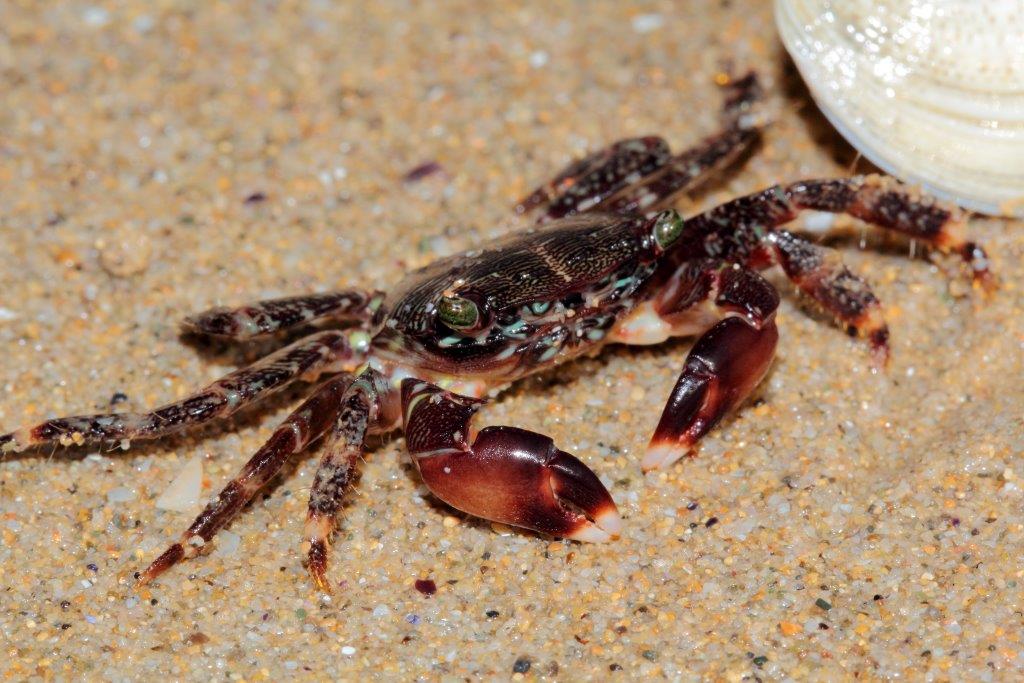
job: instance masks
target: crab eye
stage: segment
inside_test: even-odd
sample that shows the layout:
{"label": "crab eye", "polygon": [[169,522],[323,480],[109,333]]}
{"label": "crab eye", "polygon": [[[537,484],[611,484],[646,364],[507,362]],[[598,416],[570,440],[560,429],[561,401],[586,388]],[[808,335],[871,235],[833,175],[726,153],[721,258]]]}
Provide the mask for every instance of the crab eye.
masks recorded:
{"label": "crab eye", "polygon": [[475,303],[468,299],[457,296],[443,296],[440,300],[437,307],[438,316],[444,324],[454,329],[473,329],[478,323],[480,318],[478,309]]}
{"label": "crab eye", "polygon": [[661,249],[665,249],[678,240],[683,231],[684,221],[678,212],[674,210],[668,210],[658,214],[656,218],[653,230],[653,235],[656,242]]}

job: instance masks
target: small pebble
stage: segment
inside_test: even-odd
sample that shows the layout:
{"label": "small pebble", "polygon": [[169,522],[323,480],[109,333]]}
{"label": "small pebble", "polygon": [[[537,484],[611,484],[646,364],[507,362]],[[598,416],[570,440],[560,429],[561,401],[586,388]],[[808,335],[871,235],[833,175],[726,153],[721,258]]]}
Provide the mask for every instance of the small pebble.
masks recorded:
{"label": "small pebble", "polygon": [[513,668],[513,672],[523,674],[527,673],[531,667],[531,662],[528,658],[520,657],[514,663]]}
{"label": "small pebble", "polygon": [[343,646],[341,649],[341,653],[346,656],[350,656],[355,654],[356,650],[353,646]]}
{"label": "small pebble", "polygon": [[110,20],[110,15],[108,11],[102,7],[96,6],[92,6],[85,9],[82,16],[84,22],[87,26],[99,28],[106,25]]}
{"label": "small pebble", "polygon": [[144,272],[149,266],[151,254],[151,246],[149,240],[143,233],[137,232],[130,227],[120,228],[97,241],[96,245],[100,252],[99,258],[100,264],[104,271],[114,277],[125,278]]}
{"label": "small pebble", "polygon": [[157,499],[155,503],[156,507],[160,509],[182,512],[189,512],[198,507],[202,484],[203,470],[203,462],[199,456],[195,456],[185,463],[174,479]]}
{"label": "small pebble", "polygon": [[419,181],[432,175],[442,172],[443,168],[439,162],[435,161],[430,161],[421,164],[411,169],[403,175],[402,181],[407,184],[411,184]]}
{"label": "small pebble", "polygon": [[664,22],[662,15],[652,13],[650,14],[641,14],[634,17],[631,21],[633,30],[638,33],[649,33],[657,30],[663,26]]}
{"label": "small pebble", "polygon": [[428,579],[419,579],[415,581],[414,585],[417,591],[427,596],[434,595],[437,591],[436,583],[432,580]]}
{"label": "small pebble", "polygon": [[106,498],[109,503],[117,503],[126,502],[134,499],[137,495],[132,490],[126,487],[117,487],[107,492]]}
{"label": "small pebble", "polygon": [[224,530],[219,532],[215,538],[216,546],[214,554],[221,557],[227,557],[236,554],[241,544],[241,536],[233,532]]}

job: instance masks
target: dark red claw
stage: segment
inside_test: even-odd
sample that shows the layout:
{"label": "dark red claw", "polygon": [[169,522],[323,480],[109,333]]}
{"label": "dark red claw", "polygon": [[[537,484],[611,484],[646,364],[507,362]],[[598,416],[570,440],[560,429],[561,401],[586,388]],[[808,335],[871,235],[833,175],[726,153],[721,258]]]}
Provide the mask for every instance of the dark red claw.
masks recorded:
{"label": "dark red claw", "polygon": [[605,541],[618,536],[621,525],[616,507],[610,495],[593,472],[575,457],[556,448],[551,439],[543,435],[512,427],[489,427],[480,432],[470,451],[456,451],[419,459],[418,463],[424,481],[438,497],[457,509],[489,520],[563,537],[586,541]]}
{"label": "dark red claw", "polygon": [[416,380],[404,380],[402,390],[406,413],[405,426],[407,446],[419,469],[424,482],[441,500],[462,511],[489,520],[582,541],[605,541],[617,537],[621,528],[621,521],[611,496],[595,474],[577,458],[557,448],[548,436],[513,427],[499,426],[484,428],[470,444],[470,420],[482,401],[453,394],[428,383]]}
{"label": "dark red claw", "polygon": [[774,355],[778,334],[774,320],[770,320],[759,329],[736,317],[729,317],[716,324],[700,338],[691,351],[649,445],[642,467],[646,471],[667,466],[686,453],[731,410],[744,400],[765,375]]}

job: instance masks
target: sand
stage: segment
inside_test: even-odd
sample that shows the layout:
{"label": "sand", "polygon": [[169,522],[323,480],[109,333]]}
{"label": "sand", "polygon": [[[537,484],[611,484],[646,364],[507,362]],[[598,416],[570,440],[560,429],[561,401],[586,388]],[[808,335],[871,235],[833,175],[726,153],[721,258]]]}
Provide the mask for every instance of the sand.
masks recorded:
{"label": "sand", "polygon": [[[299,398],[301,387],[216,428],[118,452],[95,448],[7,456],[0,464],[0,677],[11,680],[170,679],[599,680],[613,678],[1010,680],[1024,675],[1023,569],[1024,385],[1024,224],[977,217],[969,232],[987,247],[1004,286],[989,299],[895,240],[852,223],[832,244],[876,287],[892,329],[894,358],[887,373],[872,373],[867,347],[811,311],[781,278],[780,354],[758,397],[704,441],[698,456],[644,477],[638,460],[690,343],[613,350],[522,383],[486,408],[481,422],[543,430],[590,465],[610,487],[627,522],[624,538],[609,545],[582,545],[492,526],[434,503],[410,466],[400,436],[373,443],[332,552],[333,599],[317,596],[300,561],[300,534],[317,452],[302,457],[216,541],[216,549],[139,591],[131,578],[189,523],[193,513],[161,509],[155,502],[193,457],[203,459],[203,498],[215,494]],[[346,286],[388,287],[410,268],[524,225],[509,213],[513,201],[572,157],[623,136],[660,132],[679,149],[715,129],[719,102],[714,75],[749,64],[762,71],[778,118],[750,160],[679,206],[689,212],[777,182],[867,170],[817,113],[774,36],[767,2],[438,3],[7,3],[0,49],[0,426],[8,429],[61,414],[146,407],[177,398],[250,358],[252,354],[180,338],[177,320],[212,305]],[[402,176],[429,161],[441,169],[411,184]],[[436,582],[431,597],[414,588],[420,578]]]}

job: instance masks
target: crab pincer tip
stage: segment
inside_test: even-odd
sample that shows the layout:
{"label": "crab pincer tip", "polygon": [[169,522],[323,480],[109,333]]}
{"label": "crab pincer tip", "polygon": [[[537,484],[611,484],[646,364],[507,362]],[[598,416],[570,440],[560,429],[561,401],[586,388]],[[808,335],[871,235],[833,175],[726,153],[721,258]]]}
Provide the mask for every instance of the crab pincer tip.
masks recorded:
{"label": "crab pincer tip", "polygon": [[641,463],[642,472],[646,474],[652,471],[666,468],[684,456],[690,453],[690,447],[682,444],[667,442],[658,442],[652,441],[648,447]]}

